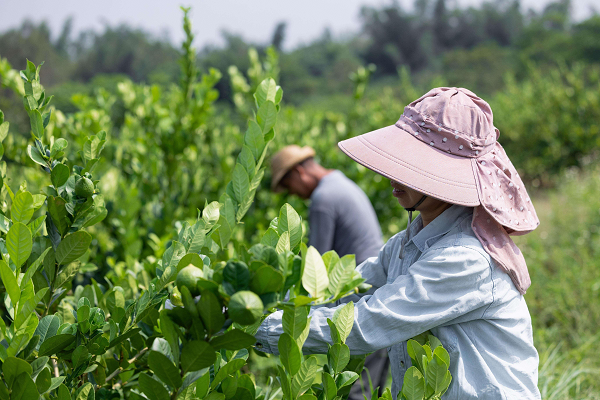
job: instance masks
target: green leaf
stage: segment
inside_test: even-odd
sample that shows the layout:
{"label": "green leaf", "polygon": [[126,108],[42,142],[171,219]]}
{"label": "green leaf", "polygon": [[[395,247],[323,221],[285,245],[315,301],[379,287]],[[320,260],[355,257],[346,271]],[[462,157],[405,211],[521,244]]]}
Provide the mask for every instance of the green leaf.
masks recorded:
{"label": "green leaf", "polygon": [[244,199],[244,197],[248,194],[249,190],[249,177],[243,166],[240,164],[236,164],[233,172],[232,183],[236,199],[240,204]]}
{"label": "green leaf", "polygon": [[336,343],[330,347],[327,354],[328,358],[328,362],[331,367],[336,374],[341,373],[348,363],[350,359],[350,351],[347,345],[338,343]]}
{"label": "green leaf", "polygon": [[[161,331],[165,339],[169,344],[175,363],[177,364],[179,360],[180,356],[180,352],[179,341],[177,331],[172,321],[169,317],[166,309],[160,310],[160,325]],[[119,339],[117,338],[115,341]]]}
{"label": "green leaf", "polygon": [[337,387],[333,378],[329,373],[323,372],[322,375],[322,382],[324,390],[325,398],[324,400],[334,400],[337,394]]}
{"label": "green leaf", "polygon": [[239,370],[243,367],[246,361],[243,359],[237,358],[239,359],[234,359],[229,362],[218,371],[213,380],[210,386],[211,389],[215,389],[226,377],[233,374]]}
{"label": "green leaf", "polygon": [[224,315],[223,315],[221,303],[215,294],[208,290],[204,290],[202,294],[197,306],[203,323],[210,335],[220,331],[225,321]]}
{"label": "green leaf", "polygon": [[434,354],[433,359],[429,362],[427,366],[426,377],[427,386],[431,388],[436,395],[440,395],[448,386],[445,386],[446,380],[446,376],[448,372],[448,367],[445,362],[436,354]]}
{"label": "green leaf", "polygon": [[286,203],[281,208],[279,213],[278,222],[278,234],[281,236],[285,231],[289,232],[290,249],[294,249],[298,245],[301,240],[302,236],[302,232],[301,219],[295,209],[290,205]]}
{"label": "green leaf", "polygon": [[66,236],[59,245],[56,251],[56,262],[60,265],[68,264],[82,256],[88,249],[92,240],[92,236],[88,233],[84,231],[77,231]]}
{"label": "green leaf", "polygon": [[56,189],[64,185],[67,181],[70,175],[69,167],[63,164],[59,163],[53,167],[51,174],[51,179],[52,183]]}
{"label": "green leaf", "polygon": [[207,343],[203,341],[190,341],[183,346],[181,354],[181,365],[184,373],[191,371],[196,371],[208,367],[216,361],[215,350]]}
{"label": "green leaf", "polygon": [[218,223],[219,227],[215,233],[213,234],[213,238],[218,242],[221,249],[225,249],[227,246],[231,237],[231,235],[236,224],[235,217],[235,210],[234,205],[232,199],[228,196],[224,194],[223,199],[224,199],[223,204],[219,218]]}
{"label": "green leaf", "polygon": [[4,260],[0,260],[0,277],[14,307],[16,307],[18,300],[19,302],[21,292],[14,273]]}
{"label": "green leaf", "polygon": [[242,150],[238,156],[237,161],[240,165],[242,165],[248,174],[249,178],[251,179],[255,176],[256,163],[255,159],[249,147],[243,144]]}
{"label": "green leaf", "polygon": [[334,312],[333,320],[340,335],[340,339],[344,344],[352,329],[354,322],[354,302],[350,302],[342,307],[338,307],[335,313]]}
{"label": "green leaf", "polygon": [[52,383],[51,378],[51,373],[49,368],[44,368],[39,374],[36,379],[35,382],[39,394],[42,394],[49,390],[50,387]]}
{"label": "green leaf", "polygon": [[300,350],[294,338],[287,333],[283,333],[279,338],[278,343],[278,348],[280,355],[280,360],[282,364],[286,369],[291,376],[295,375],[299,370],[301,365],[302,357]]}
{"label": "green leaf", "polygon": [[57,332],[60,325],[60,318],[55,315],[49,315],[42,318],[39,323],[35,331],[34,335],[39,335],[40,337],[37,348],[39,348],[44,341],[49,338],[55,336]]}
{"label": "green leaf", "polygon": [[36,163],[45,167],[49,167],[46,161],[37,148],[33,146],[29,145],[27,147],[27,154],[29,155],[30,159]]}
{"label": "green leaf", "polygon": [[19,222],[15,222],[7,233],[6,240],[6,246],[12,262],[19,268],[23,265],[30,255],[32,248],[32,236],[27,226]]}
{"label": "green leaf", "polygon": [[169,394],[165,388],[162,384],[145,373],[141,373],[138,379],[139,389],[151,400],[170,400]]}
{"label": "green leaf", "polygon": [[306,307],[297,307],[285,306],[282,319],[283,331],[291,336],[292,338],[297,339],[302,333],[307,326],[308,308]]}
{"label": "green leaf", "polygon": [[413,366],[417,367],[422,374],[426,371],[425,370],[422,360],[422,357],[426,355],[425,351],[419,343],[414,340],[410,339],[407,343],[407,350],[408,354],[412,361]]}
{"label": "green leaf", "polygon": [[27,400],[38,399],[39,395],[35,384],[29,375],[23,373],[16,378],[13,386],[11,395],[10,400]]}
{"label": "green leaf", "polygon": [[216,350],[224,349],[233,351],[238,350],[252,346],[257,340],[251,335],[239,329],[233,329],[221,335],[213,337],[210,341],[209,344]]}
{"label": "green leaf", "polygon": [[286,251],[291,251],[290,240],[289,232],[285,231],[280,237],[277,243],[276,248],[277,253],[282,254],[288,252]]}
{"label": "green leaf", "polygon": [[21,287],[23,287],[24,283],[25,283],[29,282],[40,267],[42,265],[45,258],[48,253],[51,249],[52,248],[47,248],[28,268],[22,279]]}
{"label": "green leaf", "polygon": [[33,203],[33,198],[30,192],[19,192],[15,197],[11,207],[11,217],[14,222],[20,222],[24,224],[28,224],[34,212]]}
{"label": "green leaf", "polygon": [[[44,224],[46,217],[46,215],[42,215],[31,222],[27,225],[30,230],[32,237],[35,237],[40,230]],[[1,220],[1,215],[0,218]]]}
{"label": "green leaf", "polygon": [[0,142],[5,141],[3,140],[7,137],[9,129],[9,122],[7,121],[0,123]]}
{"label": "green leaf", "polygon": [[61,351],[75,341],[76,337],[70,334],[60,334],[52,337],[48,338],[44,341],[40,347],[38,356],[50,356],[55,354]]}
{"label": "green leaf", "polygon": [[402,386],[402,399],[411,400],[423,400],[423,396],[425,395],[425,380],[422,373],[415,367],[410,367],[404,374],[404,382]]}
{"label": "green leaf", "polygon": [[66,201],[60,197],[48,196],[47,201],[48,209],[48,213],[50,214],[52,221],[56,227],[62,237],[66,232],[67,232],[71,224],[66,207]]}
{"label": "green leaf", "polygon": [[336,384],[338,388],[338,394],[340,394],[340,389],[344,387],[352,385],[359,377],[359,376],[356,372],[350,371],[344,371],[337,376],[336,380]]}
{"label": "green leaf", "polygon": [[257,88],[254,94],[254,98],[256,99],[256,103],[259,108],[263,103],[268,100],[276,104],[276,100],[279,87],[276,83],[274,79],[269,78],[262,81]]}
{"label": "green leaf", "polygon": [[250,282],[250,289],[259,295],[264,293],[275,292],[279,291],[282,287],[284,282],[284,278],[282,274],[278,271],[269,265],[262,265],[255,273]]}
{"label": "green leaf", "polygon": [[64,384],[60,384],[60,385],[58,388],[58,400],[71,400],[71,396],[69,390]]}
{"label": "green leaf", "polygon": [[249,121],[248,128],[244,137],[244,142],[248,147],[251,150],[252,154],[256,160],[260,160],[259,159],[265,147],[263,132],[258,124],[254,121]]}
{"label": "green leaf", "polygon": [[19,358],[13,357],[8,357],[4,363],[3,362],[2,368],[4,375],[4,379],[8,385],[9,389],[11,387],[19,375],[25,374],[29,377],[32,373],[32,368],[30,364],[23,360]]}
{"label": "green leaf", "polygon": [[218,201],[214,201],[206,205],[202,212],[202,217],[206,224],[210,225],[214,225],[219,219],[219,212],[221,205]]}
{"label": "green leaf", "polygon": [[341,344],[341,339],[339,333],[335,324],[331,319],[327,318],[327,322],[330,328],[330,334],[332,341],[336,344]]}
{"label": "green leaf", "polygon": [[237,291],[243,290],[247,290],[250,278],[250,273],[248,268],[246,264],[242,262],[238,261],[228,261],[223,271],[224,287],[230,287],[232,291],[229,294],[231,295]]}
{"label": "green leaf", "polygon": [[312,246],[308,248],[305,258],[305,263],[304,272],[302,278],[302,282],[303,286],[311,296],[312,298],[317,299],[323,297],[326,293],[327,288],[329,284],[329,280],[327,275],[327,271],[318,250],[317,250]]}
{"label": "green leaf", "polygon": [[148,359],[148,364],[154,373],[165,383],[170,386],[175,388],[179,388],[182,384],[182,380],[179,374],[179,369],[164,355],[156,351],[150,351]]}
{"label": "green leaf", "polygon": [[32,110],[29,114],[30,118],[31,128],[34,135],[37,139],[41,139],[44,133],[44,129],[43,120],[42,116],[39,110]]}
{"label": "green leaf", "polygon": [[269,227],[261,239],[261,243],[267,246],[274,247],[276,247],[279,240],[279,236],[275,230]]}
{"label": "green leaf", "polygon": [[311,356],[305,360],[298,371],[294,376],[292,380],[292,393],[296,398],[308,390],[312,384],[316,376],[317,372],[317,360],[315,356]]}
{"label": "green leaf", "polygon": [[244,199],[239,205],[238,211],[236,217],[238,222],[241,222],[244,216],[252,204],[258,187],[264,175],[264,168],[261,168],[251,180],[249,186],[249,190],[248,194]]}
{"label": "green leaf", "polygon": [[268,133],[275,125],[277,117],[277,110],[275,104],[271,101],[265,101],[259,108],[257,114],[257,122],[261,129],[263,134]]}

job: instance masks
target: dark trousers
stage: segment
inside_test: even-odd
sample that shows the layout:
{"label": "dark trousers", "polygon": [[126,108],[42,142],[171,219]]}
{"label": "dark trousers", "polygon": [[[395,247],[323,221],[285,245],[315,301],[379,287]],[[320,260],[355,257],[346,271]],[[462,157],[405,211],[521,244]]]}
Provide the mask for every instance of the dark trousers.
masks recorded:
{"label": "dark trousers", "polygon": [[[369,370],[369,374],[374,388],[379,387],[379,396],[381,396],[386,384],[389,366],[389,360],[386,348],[374,352],[365,359],[365,368]],[[348,400],[364,400],[360,379],[355,382],[352,388]],[[365,389],[364,393],[367,397],[370,400],[371,396],[367,372],[363,370],[361,377]]]}

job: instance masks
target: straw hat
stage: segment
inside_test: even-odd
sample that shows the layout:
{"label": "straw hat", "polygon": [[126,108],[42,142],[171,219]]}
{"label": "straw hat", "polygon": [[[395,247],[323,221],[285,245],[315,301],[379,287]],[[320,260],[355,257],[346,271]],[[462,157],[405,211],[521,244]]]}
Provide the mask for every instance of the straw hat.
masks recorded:
{"label": "straw hat", "polygon": [[288,172],[296,165],[310,158],[315,156],[315,150],[308,146],[302,147],[295,145],[288,145],[276,153],[271,160],[271,171],[272,175],[271,188],[274,192],[278,192],[283,191],[284,188],[279,184],[285,175]]}

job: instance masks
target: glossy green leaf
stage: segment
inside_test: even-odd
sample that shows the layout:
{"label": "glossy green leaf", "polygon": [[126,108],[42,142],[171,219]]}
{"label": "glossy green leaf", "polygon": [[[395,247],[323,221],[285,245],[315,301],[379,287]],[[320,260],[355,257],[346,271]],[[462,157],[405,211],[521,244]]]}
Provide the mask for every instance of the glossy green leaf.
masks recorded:
{"label": "glossy green leaf", "polygon": [[43,136],[44,132],[43,118],[39,110],[32,110],[29,115],[30,117],[31,128],[33,133],[35,137],[39,139]]}
{"label": "glossy green leaf", "polygon": [[170,396],[165,388],[162,384],[145,373],[141,373],[138,379],[139,389],[151,400],[169,400]]}
{"label": "glossy green leaf", "polygon": [[269,265],[264,265],[257,270],[254,274],[250,282],[250,289],[256,293],[260,295],[261,294],[272,292],[277,292],[283,287],[284,279],[283,275],[278,271]]}
{"label": "glossy green leaf", "polygon": [[283,310],[282,322],[283,330],[285,333],[289,334],[292,338],[297,339],[302,333],[307,325],[308,309],[307,307],[297,307],[285,306]]}
{"label": "glossy green leaf", "polygon": [[20,298],[20,289],[13,271],[11,269],[4,260],[0,260],[0,277],[13,305],[16,306]]}
{"label": "glossy green leaf", "polygon": [[282,364],[288,372],[292,376],[296,374],[300,368],[302,360],[302,356],[299,348],[294,338],[287,333],[283,333],[279,338],[278,343],[278,348],[280,355],[280,360]]}
{"label": "glossy green leaf", "polygon": [[70,334],[59,334],[46,339],[42,344],[39,349],[39,356],[50,356],[55,354],[61,351],[71,344],[75,341],[76,337]]}
{"label": "glossy green leaf", "polygon": [[12,262],[19,268],[23,265],[30,255],[32,248],[32,236],[27,226],[19,222],[14,222],[7,234],[6,239],[6,246]]}
{"label": "glossy green leaf", "polygon": [[56,227],[61,236],[65,234],[68,230],[71,224],[66,207],[66,201],[60,197],[48,196],[47,202],[48,206],[48,213],[50,214],[52,221]]}
{"label": "glossy green leaf", "polygon": [[222,334],[224,335],[215,336],[211,339],[209,343],[215,350],[219,350],[223,348],[230,351],[238,350],[252,346],[257,340],[251,335],[239,329],[233,329]]}
{"label": "glossy green leaf", "polygon": [[259,160],[263,151],[265,146],[262,129],[255,121],[249,121],[249,125],[244,137],[244,142],[248,147],[251,151],[255,159]]}
{"label": "glossy green leaf", "polygon": [[340,339],[344,344],[352,329],[354,322],[354,302],[350,302],[342,307],[338,307],[333,317],[333,321],[335,324],[340,336]]}
{"label": "glossy green leaf", "polygon": [[334,400],[337,395],[337,387],[335,383],[335,381],[332,376],[325,372],[323,372],[322,375],[322,382],[324,390],[325,398],[325,400]]}
{"label": "glossy green leaf", "polygon": [[197,304],[198,310],[203,323],[206,329],[209,333],[211,335],[221,330],[225,320],[224,316],[222,312],[222,307],[221,303],[215,294],[208,290],[203,291],[200,299]]}
{"label": "glossy green leaf", "polygon": [[179,374],[179,369],[164,355],[156,351],[150,351],[148,359],[148,364],[156,376],[158,376],[165,384],[178,389],[182,384],[182,380]]}
{"label": "glossy green leaf", "polygon": [[20,374],[22,375],[17,376],[14,382],[10,399],[13,400],[27,400],[38,399],[39,396],[37,388],[30,376],[25,373]]}
{"label": "glossy green leaf", "polygon": [[301,218],[292,206],[286,203],[281,208],[279,213],[278,222],[278,234],[281,235],[285,232],[289,232],[289,236],[290,246],[291,249],[295,248],[299,243],[302,237],[302,233]]}
{"label": "glossy green leaf", "polygon": [[196,371],[211,366],[215,361],[215,350],[207,343],[203,341],[188,341],[183,347],[181,353],[181,364],[183,372],[186,373],[190,371]]}
{"label": "glossy green leaf", "polygon": [[317,360],[315,356],[310,356],[303,362],[300,368],[297,373],[293,377],[291,385],[292,393],[296,398],[308,390],[312,384],[316,376],[317,372]]}
{"label": "glossy green leaf", "polygon": [[52,382],[51,379],[52,378],[51,374],[50,369],[46,367],[41,371],[35,380],[35,383],[39,394],[42,394],[49,390]]}
{"label": "glossy green leaf", "polygon": [[267,246],[274,247],[276,247],[279,240],[279,236],[275,230],[269,227],[261,239],[261,243]]}
{"label": "glossy green leaf", "polygon": [[436,354],[434,354],[433,359],[427,364],[426,373],[426,382],[427,386],[431,388],[436,395],[441,395],[442,391],[447,388],[445,385],[446,379],[446,375],[448,371],[448,367],[445,362]]}
{"label": "glossy green leaf", "polygon": [[88,233],[84,231],[78,231],[65,236],[56,250],[56,262],[60,265],[68,264],[82,256],[86,252],[90,245],[93,237]]}
{"label": "glossy green leaf", "polygon": [[341,373],[348,363],[350,359],[350,351],[347,345],[339,343],[336,343],[330,347],[327,354],[328,358],[328,362],[331,367],[336,374]]}
{"label": "glossy green leaf", "polygon": [[257,122],[261,129],[263,134],[268,133],[275,125],[277,118],[277,110],[275,104],[271,101],[266,100],[259,108],[257,114]]}
{"label": "glossy green leaf", "polygon": [[68,166],[59,163],[53,167],[51,174],[51,180],[53,185],[57,189],[62,186],[66,183],[70,175],[70,171]]}
{"label": "glossy green leaf", "polygon": [[47,315],[40,320],[34,334],[41,336],[37,347],[38,349],[45,340],[56,335],[57,332],[60,325],[60,318],[55,315]]}
{"label": "glossy green leaf", "polygon": [[245,359],[233,359],[220,369],[215,376],[210,386],[211,390],[215,388],[228,376],[233,374],[239,370],[243,367],[245,363]]}
{"label": "glossy green leaf", "polygon": [[32,373],[32,368],[30,364],[23,360],[19,358],[13,357],[8,357],[2,366],[2,370],[4,375],[4,378],[9,387],[10,388],[20,374],[25,374],[30,377]]}
{"label": "glossy green leaf", "polygon": [[34,212],[33,202],[33,198],[30,192],[21,192],[16,194],[13,202],[11,208],[11,217],[13,222],[20,222],[24,224],[28,224]]}
{"label": "glossy green leaf", "polygon": [[326,293],[327,288],[329,284],[329,280],[327,275],[327,271],[318,250],[317,250],[312,246],[308,248],[305,258],[305,263],[304,272],[302,278],[302,282],[303,286],[311,296],[312,298],[317,299],[323,297]]}

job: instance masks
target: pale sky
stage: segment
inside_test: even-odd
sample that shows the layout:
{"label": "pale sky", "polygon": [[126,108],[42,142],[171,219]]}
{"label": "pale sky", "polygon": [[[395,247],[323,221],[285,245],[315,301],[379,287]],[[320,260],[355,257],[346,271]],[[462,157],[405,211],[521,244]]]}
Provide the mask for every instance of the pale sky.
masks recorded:
{"label": "pale sky", "polygon": [[[90,28],[101,31],[105,23],[114,26],[123,22],[158,35],[168,32],[172,42],[179,44],[183,37],[181,25],[182,14],[178,5],[192,6],[192,17],[193,30],[196,36],[195,47],[200,48],[207,44],[222,44],[221,31],[225,30],[240,34],[247,40],[259,43],[267,43],[270,39],[275,26],[279,21],[287,21],[287,26],[284,47],[290,49],[319,37],[327,26],[335,36],[356,32],[360,28],[359,12],[361,5],[380,6],[390,4],[391,0],[220,0],[205,1],[190,0],[186,2],[167,0],[0,0],[0,33],[18,26],[27,18],[36,22],[47,20],[55,38],[67,17],[74,16],[74,33]],[[572,0],[574,17],[580,20],[590,15],[591,6],[600,11],[600,0]],[[548,2],[543,0],[521,0],[522,7],[540,10]],[[480,4],[482,0],[457,0],[463,6]],[[413,0],[397,0],[406,9],[410,8]]]}

